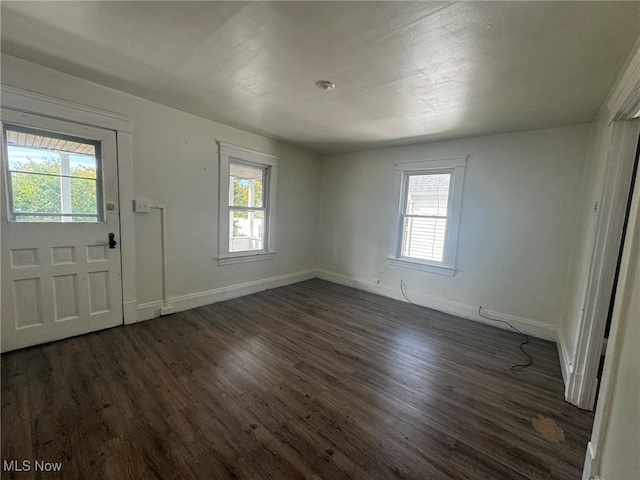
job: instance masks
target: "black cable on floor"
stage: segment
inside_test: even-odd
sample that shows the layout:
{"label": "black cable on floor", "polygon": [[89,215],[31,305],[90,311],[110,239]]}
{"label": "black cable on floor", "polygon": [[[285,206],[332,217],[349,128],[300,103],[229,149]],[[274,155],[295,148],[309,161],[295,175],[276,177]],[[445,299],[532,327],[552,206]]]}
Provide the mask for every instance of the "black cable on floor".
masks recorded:
{"label": "black cable on floor", "polygon": [[400,284],[401,291],[404,297],[407,301],[409,303],[416,306],[421,306],[419,305],[414,303],[410,300],[406,291],[406,284],[405,286],[403,279],[402,281],[401,279]]}
{"label": "black cable on floor", "polygon": [[[479,316],[494,322],[500,322],[509,326],[510,328],[524,337],[524,341],[520,343],[519,347],[521,351],[528,359],[527,363],[511,365],[510,370],[514,370],[516,368],[526,368],[532,365],[533,361],[533,357],[529,353],[524,350],[524,345],[529,344],[529,336],[518,329],[507,321],[492,318],[482,313],[483,306],[480,306],[478,310]],[[401,279],[400,284],[401,292],[406,301],[412,305],[422,307],[422,306],[413,302],[409,299],[405,283]]]}
{"label": "black cable on floor", "polygon": [[507,325],[516,332],[523,336],[525,340],[521,343],[519,347],[521,351],[528,359],[528,363],[516,364],[511,366],[509,370],[513,370],[519,367],[526,368],[532,365],[533,361],[533,357],[529,353],[524,350],[524,345],[527,345],[529,342],[529,336],[518,329],[508,322],[506,321],[492,318],[482,313],[483,306],[480,306],[478,310],[478,315],[482,317],[491,321],[503,323]]}

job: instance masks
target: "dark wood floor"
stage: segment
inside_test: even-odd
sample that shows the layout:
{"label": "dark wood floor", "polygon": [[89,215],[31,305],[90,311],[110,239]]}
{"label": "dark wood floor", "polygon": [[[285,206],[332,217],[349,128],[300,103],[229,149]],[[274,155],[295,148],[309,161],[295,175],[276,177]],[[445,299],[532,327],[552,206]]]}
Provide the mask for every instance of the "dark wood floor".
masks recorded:
{"label": "dark wood floor", "polygon": [[[519,335],[319,280],[314,280],[132,325],[2,355],[2,460],[32,461],[63,462],[62,474],[2,473],[2,478],[137,479],[476,479],[579,479],[593,416],[564,402],[562,381],[555,344],[533,339],[529,349],[534,358],[533,367],[511,371],[508,367],[523,360]],[[535,430],[532,421],[540,416],[555,422],[564,432],[564,441],[553,443]]]}

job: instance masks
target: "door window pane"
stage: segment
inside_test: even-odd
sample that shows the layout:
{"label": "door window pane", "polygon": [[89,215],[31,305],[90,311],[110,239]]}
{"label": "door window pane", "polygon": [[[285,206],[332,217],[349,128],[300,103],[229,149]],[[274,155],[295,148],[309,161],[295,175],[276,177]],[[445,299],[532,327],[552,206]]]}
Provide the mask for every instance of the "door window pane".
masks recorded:
{"label": "door window pane", "polygon": [[7,164],[9,185],[11,194],[11,217],[14,222],[96,222],[100,220],[99,197],[100,188],[99,153],[98,143],[85,140],[32,130],[25,130],[14,127],[6,127],[5,134],[8,160]]}

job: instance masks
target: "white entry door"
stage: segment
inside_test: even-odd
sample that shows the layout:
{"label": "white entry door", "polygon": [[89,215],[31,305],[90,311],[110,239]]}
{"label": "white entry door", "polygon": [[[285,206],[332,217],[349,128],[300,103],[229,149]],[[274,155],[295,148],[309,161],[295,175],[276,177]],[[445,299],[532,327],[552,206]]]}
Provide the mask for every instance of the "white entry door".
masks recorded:
{"label": "white entry door", "polygon": [[1,284],[1,350],[6,351],[69,337],[123,324],[121,277],[120,236],[115,132],[14,111],[2,108],[2,139],[3,175],[1,201]]}

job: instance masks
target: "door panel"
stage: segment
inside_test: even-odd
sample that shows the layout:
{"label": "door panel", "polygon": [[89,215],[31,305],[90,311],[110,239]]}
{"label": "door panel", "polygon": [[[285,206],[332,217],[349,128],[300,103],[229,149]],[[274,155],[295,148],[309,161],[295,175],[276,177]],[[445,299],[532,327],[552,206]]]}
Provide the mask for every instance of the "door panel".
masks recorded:
{"label": "door panel", "polygon": [[[115,132],[28,114],[2,109],[2,129],[24,129],[25,134],[35,134],[37,141],[23,139],[17,144],[16,135],[3,135],[3,174],[1,202],[2,282],[2,323],[1,348],[5,351],[69,337],[122,324],[121,262],[119,244],[109,249],[109,234],[113,232],[116,240],[120,238],[117,180],[117,165]],[[10,182],[10,176],[31,175],[37,184],[60,190],[47,194],[54,200],[48,203],[38,198],[36,210],[49,209],[40,216],[32,212],[11,214],[13,202],[23,209],[24,200],[15,201],[19,194],[38,195],[23,187],[24,193],[12,190],[18,181]],[[53,163],[59,160],[59,173],[39,172],[15,172],[17,163],[12,164],[12,173],[8,173],[9,148],[25,147],[28,142],[28,148],[37,148],[44,159],[48,155]],[[97,180],[80,178],[69,170],[69,156],[79,154],[83,142],[96,146]],[[91,213],[86,213],[85,190],[74,190],[74,184],[84,189],[92,181],[96,182],[93,192],[95,204]],[[43,147],[43,140],[62,139],[55,146]],[[89,168],[80,163],[77,172]],[[13,222],[12,218],[26,220]]]}

